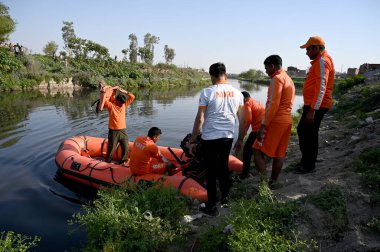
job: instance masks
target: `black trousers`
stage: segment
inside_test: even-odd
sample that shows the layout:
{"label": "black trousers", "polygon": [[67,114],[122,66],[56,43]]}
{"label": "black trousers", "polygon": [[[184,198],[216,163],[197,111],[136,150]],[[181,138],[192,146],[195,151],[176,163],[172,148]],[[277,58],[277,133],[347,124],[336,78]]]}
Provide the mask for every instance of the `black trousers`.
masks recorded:
{"label": "black trousers", "polygon": [[117,147],[117,144],[120,143],[120,146],[122,150],[122,153],[120,159],[123,162],[127,160],[128,156],[128,136],[125,129],[117,130],[115,130],[109,129],[108,136],[108,143],[106,157],[105,161],[107,162],[111,162],[114,153]]}
{"label": "black trousers", "polygon": [[257,132],[253,132],[253,130],[249,135],[245,143],[243,151],[243,169],[242,173],[243,175],[247,175],[249,172],[249,170],[251,162],[251,158],[253,154],[253,145],[257,135]]}
{"label": "black trousers", "polygon": [[209,140],[202,140],[204,151],[204,159],[206,167],[206,177],[208,200],[206,203],[207,208],[215,206],[217,201],[216,196],[216,180],[219,179],[219,186],[222,200],[228,196],[231,183],[229,179],[228,163],[230,151],[232,146],[233,139],[229,138],[219,138],[221,139]]}
{"label": "black trousers", "polygon": [[315,168],[315,163],[317,158],[318,152],[319,132],[319,128],[324,115],[330,110],[326,108],[320,108],[319,110],[315,111],[314,122],[310,124],[306,123],[305,122],[306,115],[311,108],[308,106],[304,106],[302,116],[297,127],[297,131],[299,139],[299,144],[302,155],[301,164],[305,169],[311,170]]}

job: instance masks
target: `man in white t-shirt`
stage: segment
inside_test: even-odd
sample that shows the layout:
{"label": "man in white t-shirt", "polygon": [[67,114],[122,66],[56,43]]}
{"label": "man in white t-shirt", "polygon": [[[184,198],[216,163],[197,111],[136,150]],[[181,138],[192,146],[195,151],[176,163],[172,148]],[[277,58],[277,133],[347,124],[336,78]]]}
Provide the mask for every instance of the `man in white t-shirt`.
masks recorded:
{"label": "man in white t-shirt", "polygon": [[233,141],[234,130],[237,116],[239,120],[239,136],[235,146],[239,150],[242,145],[245,122],[244,101],[243,96],[240,91],[227,83],[227,77],[225,65],[221,62],[210,65],[209,72],[211,79],[213,85],[202,90],[200,95],[198,111],[194,124],[191,141],[190,150],[193,151],[196,146],[196,138],[202,130],[202,143],[204,150],[203,154],[206,168],[206,178],[208,198],[205,206],[199,209],[206,214],[215,216],[219,213],[216,204],[216,178],[219,182],[221,195],[221,205],[227,203],[227,199],[229,192],[230,184],[228,170],[228,160]]}

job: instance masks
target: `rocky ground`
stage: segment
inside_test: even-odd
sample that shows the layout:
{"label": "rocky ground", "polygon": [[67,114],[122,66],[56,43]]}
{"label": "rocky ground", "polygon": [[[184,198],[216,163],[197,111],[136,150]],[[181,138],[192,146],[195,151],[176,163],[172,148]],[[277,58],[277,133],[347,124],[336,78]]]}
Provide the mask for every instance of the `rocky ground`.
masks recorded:
{"label": "rocky ground", "polygon": [[[326,184],[332,183],[337,184],[342,191],[347,203],[348,222],[348,226],[339,239],[331,239],[328,234],[329,224],[329,218],[322,211],[310,204],[305,204],[305,209],[310,221],[299,225],[300,239],[307,239],[311,237],[317,240],[321,251],[380,251],[380,236],[366,231],[365,224],[369,222],[372,217],[380,215],[380,207],[372,205],[367,189],[363,188],[360,182],[360,178],[353,168],[352,163],[364,149],[374,146],[380,146],[380,119],[374,120],[369,116],[365,121],[360,121],[358,127],[352,129],[348,127],[356,118],[348,118],[338,121],[331,115],[327,114],[321,126],[320,133],[319,154],[315,173],[302,175],[298,175],[291,172],[282,172],[280,181],[283,187],[275,191],[278,196],[283,199],[295,199],[313,193],[320,191]],[[296,141],[292,141],[286,163],[288,164],[292,162],[300,160],[300,152]]]}
{"label": "rocky ground", "polygon": [[[380,146],[380,119],[374,120],[370,116],[365,120],[361,121],[354,117],[338,119],[329,112],[322,122],[320,132],[319,153],[315,172],[302,175],[295,174],[291,169],[292,165],[299,161],[301,155],[299,150],[297,137],[292,137],[284,167],[279,179],[279,188],[273,190],[278,199],[282,201],[301,199],[308,195],[320,192],[326,185],[333,184],[338,186],[342,192],[347,205],[347,218],[348,224],[345,225],[344,230],[337,233],[332,226],[333,217],[307,201],[300,206],[303,214],[297,222],[297,230],[299,234],[299,238],[307,240],[314,239],[317,243],[320,251],[380,251],[380,236],[364,228],[373,216],[380,217],[380,207],[372,204],[370,198],[368,190],[361,185],[359,175],[354,169],[352,163],[366,147]],[[218,224],[220,217],[204,218],[194,221],[191,225],[194,230],[193,245],[189,244],[191,252],[196,242],[198,236],[205,227]],[[241,182],[249,188],[249,193],[255,194],[258,190],[259,176],[254,176]],[[219,208],[221,217],[229,213],[229,209]],[[268,174],[271,167],[268,163]]]}

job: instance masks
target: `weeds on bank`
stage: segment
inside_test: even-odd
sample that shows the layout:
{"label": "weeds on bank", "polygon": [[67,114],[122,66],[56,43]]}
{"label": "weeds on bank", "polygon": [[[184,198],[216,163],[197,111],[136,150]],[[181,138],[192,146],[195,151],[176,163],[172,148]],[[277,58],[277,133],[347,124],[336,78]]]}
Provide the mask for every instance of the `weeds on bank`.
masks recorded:
{"label": "weeds on bank", "polygon": [[353,165],[356,171],[360,174],[361,178],[362,184],[370,190],[371,200],[373,203],[380,204],[380,147],[376,146],[376,147],[367,148],[360,154],[358,159],[354,161]]}
{"label": "weeds on bank", "polygon": [[309,195],[306,199],[322,210],[328,213],[327,224],[330,230],[330,234],[333,239],[337,239],[341,238],[341,234],[346,230],[348,225],[347,206],[346,200],[342,192],[338,186],[332,183],[325,186],[320,192]]}
{"label": "weeds on bank", "polygon": [[25,252],[29,250],[33,247],[37,246],[37,243],[41,240],[38,236],[33,237],[29,237],[24,235],[14,233],[13,231],[7,231],[9,232],[2,231],[0,234],[0,252]]}
{"label": "weeds on bank", "polygon": [[69,224],[77,224],[86,231],[88,238],[87,246],[84,251],[154,251],[181,238],[181,234],[185,233],[185,228],[180,224],[180,220],[188,210],[186,199],[178,195],[177,191],[171,188],[166,188],[159,186],[149,187],[132,185],[136,189],[130,190],[131,183],[127,186],[119,188],[112,191],[99,190],[99,199],[95,200],[92,205],[85,205],[80,213],[75,214]]}
{"label": "weeds on bank", "polygon": [[[380,86],[377,82],[377,84],[373,84],[359,85],[355,86],[346,93],[342,94],[339,99],[339,102],[333,107],[331,111],[339,117],[343,117],[352,114],[362,120],[366,118],[373,111],[380,108]],[[379,113],[374,113],[372,116],[375,118],[380,115]]]}
{"label": "weeds on bank", "polygon": [[366,224],[365,228],[372,232],[379,234],[380,234],[380,219],[377,217],[372,217],[370,221]]}
{"label": "weeds on bank", "polygon": [[[199,251],[305,251],[317,248],[314,241],[308,242],[298,240],[293,228],[293,224],[298,211],[298,206],[296,202],[281,203],[274,196],[266,183],[260,185],[258,194],[254,200],[247,200],[245,199],[239,200],[232,205],[231,214],[218,226],[207,230],[200,240]],[[232,224],[235,230],[229,235],[222,233],[224,227],[229,224]]]}

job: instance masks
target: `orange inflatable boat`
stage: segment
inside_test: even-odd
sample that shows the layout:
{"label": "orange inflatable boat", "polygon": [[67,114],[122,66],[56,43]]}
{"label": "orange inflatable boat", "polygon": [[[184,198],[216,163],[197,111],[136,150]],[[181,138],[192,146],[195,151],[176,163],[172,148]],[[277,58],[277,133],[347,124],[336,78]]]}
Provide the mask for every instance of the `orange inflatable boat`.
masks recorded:
{"label": "orange inflatable boat", "polygon": [[[130,178],[137,183],[142,180],[147,181],[162,181],[163,186],[177,188],[180,194],[205,202],[207,201],[207,190],[194,180],[183,176],[180,170],[176,173],[170,176],[166,176],[159,174],[149,174],[137,176],[132,176],[129,168],[127,167],[112,163],[108,163],[103,161],[106,154],[107,146],[107,139],[88,136],[77,136],[65,140],[59,148],[56,154],[55,160],[58,167],[63,176],[69,179],[97,188],[101,186],[109,187],[121,185]],[[160,146],[159,148],[163,156],[178,167],[181,166],[170,150],[178,157],[187,160],[182,149],[164,147]],[[230,155],[229,162],[229,170],[240,173],[242,169],[242,162],[234,156]],[[121,149],[118,145],[112,160],[121,160]],[[133,143],[129,142],[129,153],[133,151]]]}

